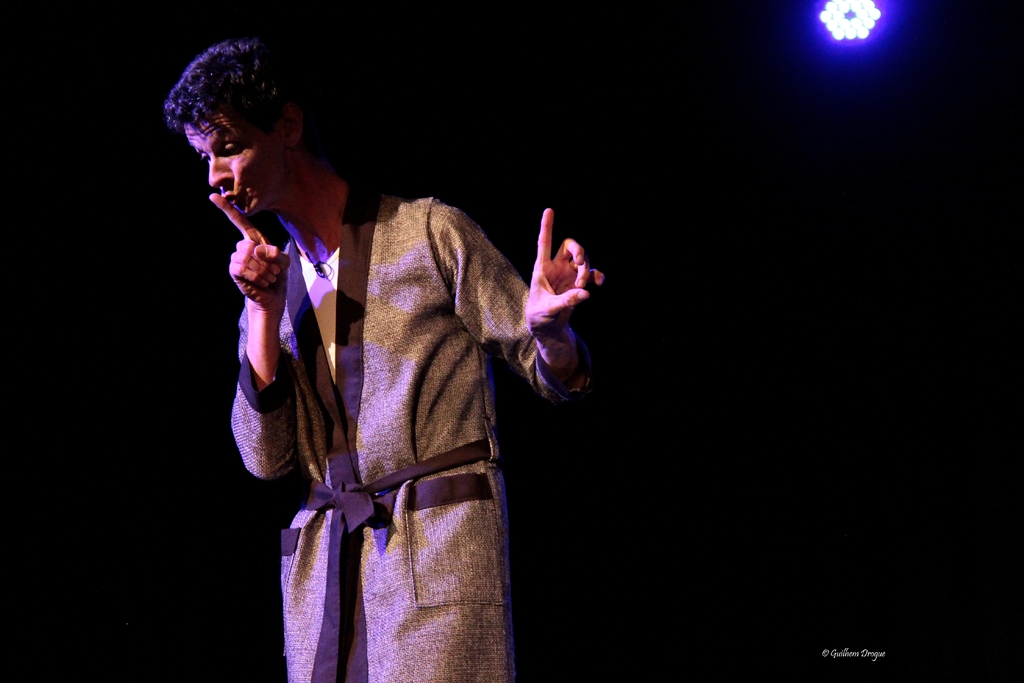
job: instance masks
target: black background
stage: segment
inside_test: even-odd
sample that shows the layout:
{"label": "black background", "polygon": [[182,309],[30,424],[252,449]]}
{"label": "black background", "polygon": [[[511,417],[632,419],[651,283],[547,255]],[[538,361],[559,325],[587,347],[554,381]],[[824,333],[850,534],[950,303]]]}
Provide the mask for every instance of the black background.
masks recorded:
{"label": "black background", "polygon": [[[257,34],[308,67],[327,153],[340,172],[402,197],[434,196],[467,212],[528,277],[541,210],[554,207],[556,238],[577,237],[609,280],[573,317],[594,358],[599,390],[579,405],[549,406],[497,363],[499,424],[508,488],[519,681],[668,678],[709,669],[816,679],[1012,681],[1022,676],[1020,468],[1020,382],[1012,340],[1019,313],[1021,59],[1008,3],[878,2],[886,13],[873,40],[852,48],[825,37],[811,3],[632,3],[567,11],[527,5],[482,6],[471,10],[242,5],[118,9],[6,6],[9,257],[14,269],[10,410],[16,529],[13,597],[27,607],[20,631],[43,652],[28,659],[46,681],[62,666],[135,680],[284,681],[276,543],[300,495],[293,481],[262,483],[243,471],[229,431],[240,298],[225,269],[237,232],[206,199],[205,166],[161,123],[162,100],[192,56],[219,39]],[[886,652],[877,662],[821,655],[842,648]]]}

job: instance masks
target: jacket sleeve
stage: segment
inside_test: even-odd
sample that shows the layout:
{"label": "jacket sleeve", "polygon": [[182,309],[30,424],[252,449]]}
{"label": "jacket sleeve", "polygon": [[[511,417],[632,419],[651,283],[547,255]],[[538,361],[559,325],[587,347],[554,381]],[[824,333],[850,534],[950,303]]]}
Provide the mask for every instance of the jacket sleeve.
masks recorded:
{"label": "jacket sleeve", "polygon": [[245,352],[247,337],[248,316],[243,309],[239,324],[240,333],[239,344],[240,373],[232,411],[232,429],[235,441],[247,470],[261,479],[276,479],[286,474],[295,466],[296,454],[296,402],[294,385],[290,373],[291,369],[290,356],[282,352],[275,380],[261,391],[257,391],[253,383],[250,365]]}
{"label": "jacket sleeve", "polygon": [[536,392],[554,402],[577,399],[589,392],[591,372],[590,356],[582,340],[577,338],[580,360],[588,378],[583,391],[570,391],[547,367],[537,352],[536,342],[528,330],[524,315],[529,289],[512,265],[487,238],[481,229],[463,212],[435,200],[432,204],[428,220],[428,231],[435,261],[451,293],[456,313],[469,332],[488,353],[503,358],[515,372],[529,382]]}

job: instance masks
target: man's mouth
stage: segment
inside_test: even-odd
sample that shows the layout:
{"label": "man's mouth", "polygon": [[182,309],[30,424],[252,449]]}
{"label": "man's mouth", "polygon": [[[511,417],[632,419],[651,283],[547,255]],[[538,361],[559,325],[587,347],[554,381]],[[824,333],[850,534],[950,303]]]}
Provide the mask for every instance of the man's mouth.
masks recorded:
{"label": "man's mouth", "polygon": [[246,207],[244,199],[234,192],[226,192],[222,190],[221,196],[225,198],[229,203],[242,213],[246,213]]}

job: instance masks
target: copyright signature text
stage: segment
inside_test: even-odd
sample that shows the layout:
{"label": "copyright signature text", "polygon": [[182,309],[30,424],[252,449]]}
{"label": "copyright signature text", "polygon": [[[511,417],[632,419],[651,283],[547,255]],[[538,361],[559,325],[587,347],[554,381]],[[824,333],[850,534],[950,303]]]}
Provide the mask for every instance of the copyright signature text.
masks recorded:
{"label": "copyright signature text", "polygon": [[822,657],[841,658],[845,658],[850,657],[854,658],[869,659],[876,661],[880,658],[884,658],[886,654],[885,651],[871,651],[867,649],[859,651],[852,651],[847,648],[841,650],[833,649],[832,650],[826,649],[822,651]]}

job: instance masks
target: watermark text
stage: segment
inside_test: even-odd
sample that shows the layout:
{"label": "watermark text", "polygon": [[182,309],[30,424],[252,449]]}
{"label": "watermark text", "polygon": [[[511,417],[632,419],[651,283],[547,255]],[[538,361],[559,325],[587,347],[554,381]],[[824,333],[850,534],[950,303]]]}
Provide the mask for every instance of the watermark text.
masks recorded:
{"label": "watermark text", "polygon": [[859,651],[852,651],[847,648],[841,650],[833,649],[832,650],[826,649],[822,651],[822,657],[841,658],[845,658],[850,657],[854,658],[869,659],[876,661],[880,658],[884,658],[886,654],[885,651],[871,651],[867,649]]}

